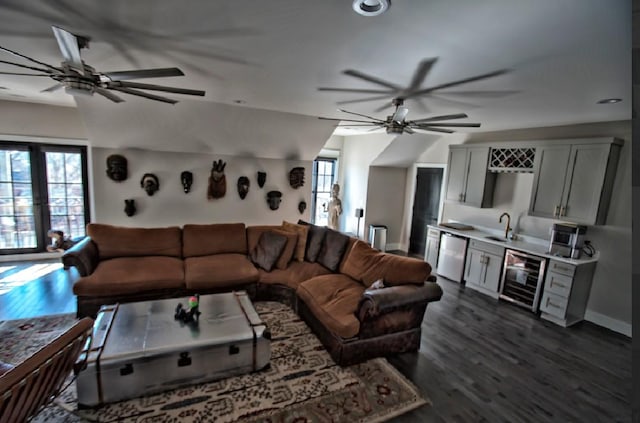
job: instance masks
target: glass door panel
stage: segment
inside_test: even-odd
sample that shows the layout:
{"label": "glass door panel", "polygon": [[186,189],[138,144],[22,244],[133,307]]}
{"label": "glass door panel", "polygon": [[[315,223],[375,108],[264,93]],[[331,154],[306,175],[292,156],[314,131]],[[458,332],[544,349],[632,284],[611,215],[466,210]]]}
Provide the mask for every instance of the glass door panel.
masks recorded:
{"label": "glass door panel", "polygon": [[33,204],[33,196],[31,174],[31,163],[29,151],[8,149],[0,151],[0,249],[33,249],[37,247],[37,240],[35,226],[35,218]]}
{"label": "glass door panel", "polygon": [[58,152],[45,152],[45,158],[47,173],[47,189],[49,209],[49,227],[54,230],[60,230],[67,236],[73,238],[85,235],[85,202],[82,166],[82,158],[80,153]]}

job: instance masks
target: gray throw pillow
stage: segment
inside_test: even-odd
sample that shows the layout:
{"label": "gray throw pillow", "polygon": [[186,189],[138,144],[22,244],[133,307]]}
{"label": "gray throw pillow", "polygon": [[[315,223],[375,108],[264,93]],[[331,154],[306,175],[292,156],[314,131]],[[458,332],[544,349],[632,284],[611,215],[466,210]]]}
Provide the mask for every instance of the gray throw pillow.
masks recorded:
{"label": "gray throw pillow", "polygon": [[308,233],[306,250],[305,255],[305,260],[312,263],[316,262],[320,253],[327,230],[325,227],[318,226],[310,224]]}
{"label": "gray throw pillow", "polygon": [[267,231],[262,233],[255,247],[250,253],[250,259],[255,265],[267,271],[271,271],[278,260],[287,243],[287,236],[270,231]]}
{"label": "gray throw pillow", "polygon": [[326,234],[324,238],[320,252],[317,258],[317,262],[321,264],[325,267],[334,272],[337,271],[348,244],[349,240],[348,236],[333,230],[328,229],[324,231]]}

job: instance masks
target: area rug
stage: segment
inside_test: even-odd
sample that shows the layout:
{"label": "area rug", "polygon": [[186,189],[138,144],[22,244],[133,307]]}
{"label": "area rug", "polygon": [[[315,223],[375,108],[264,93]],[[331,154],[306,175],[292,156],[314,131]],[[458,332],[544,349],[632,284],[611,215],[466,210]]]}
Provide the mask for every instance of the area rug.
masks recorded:
{"label": "area rug", "polygon": [[[77,409],[75,384],[71,384],[53,404],[42,411],[33,421],[38,422],[112,422],[119,421],[149,423],[158,422],[381,422],[429,403],[414,386],[384,359],[374,359],[358,365],[347,367],[337,366],[315,336],[290,308],[277,302],[257,302],[255,308],[272,331],[272,355],[270,368],[262,371],[107,405],[96,409]],[[0,322],[0,360],[15,364],[32,354],[49,340],[58,335],[73,323],[74,315],[57,315],[44,318]]]}

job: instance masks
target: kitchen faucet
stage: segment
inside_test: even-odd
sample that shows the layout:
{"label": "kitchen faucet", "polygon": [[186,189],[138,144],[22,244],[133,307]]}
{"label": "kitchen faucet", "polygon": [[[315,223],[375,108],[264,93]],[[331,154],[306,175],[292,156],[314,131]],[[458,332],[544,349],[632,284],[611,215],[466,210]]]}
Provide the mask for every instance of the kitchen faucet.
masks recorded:
{"label": "kitchen faucet", "polygon": [[505,239],[509,238],[508,237],[509,231],[511,230],[510,223],[510,219],[511,221],[510,215],[506,212],[505,212],[500,216],[499,221],[501,224],[503,217],[504,217],[506,216],[507,220],[505,230]]}

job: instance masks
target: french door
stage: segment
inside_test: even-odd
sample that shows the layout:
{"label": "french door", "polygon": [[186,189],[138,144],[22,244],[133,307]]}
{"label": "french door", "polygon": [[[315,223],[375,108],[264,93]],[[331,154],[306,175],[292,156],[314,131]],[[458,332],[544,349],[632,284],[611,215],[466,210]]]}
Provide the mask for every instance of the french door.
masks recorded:
{"label": "french door", "polygon": [[47,235],[48,230],[58,230],[63,232],[65,237],[75,238],[85,236],[85,225],[89,216],[87,181],[87,166],[86,147],[28,143],[0,142],[0,254],[10,254],[40,252],[45,251],[51,240]]}

